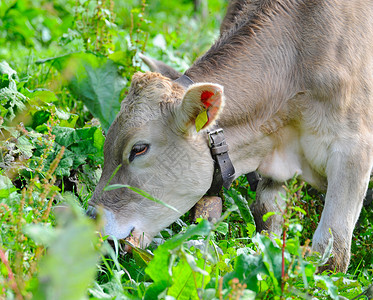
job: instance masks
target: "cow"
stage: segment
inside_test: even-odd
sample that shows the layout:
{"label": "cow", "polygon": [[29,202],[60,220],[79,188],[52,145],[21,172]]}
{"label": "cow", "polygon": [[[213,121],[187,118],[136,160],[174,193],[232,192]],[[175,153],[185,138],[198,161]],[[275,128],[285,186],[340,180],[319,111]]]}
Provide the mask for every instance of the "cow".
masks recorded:
{"label": "cow", "polygon": [[[153,62],[154,69],[163,72],[134,73],[130,89],[115,120],[108,131],[104,147],[104,164],[101,178],[92,197],[91,204],[102,207],[106,221],[104,232],[121,240],[131,236],[137,237],[143,246],[149,244],[155,234],[173,222],[192,207],[209,191],[216,180],[216,165],[220,154],[225,157],[224,162],[230,164],[222,184],[227,187],[234,178],[253,171],[260,173],[263,179],[259,183],[253,211],[259,231],[265,229],[278,234],[281,229],[281,216],[273,215],[265,223],[261,217],[269,211],[279,212],[284,204],[279,194],[283,191],[283,184],[296,174],[317,189],[326,192],[324,208],[312,241],[312,248],[322,254],[326,248],[332,231],[334,242],[327,269],[345,272],[349,264],[352,234],[362,206],[373,164],[373,2],[364,0],[233,0],[221,28],[221,34],[213,46],[182,74]],[[136,187],[172,206],[175,210],[150,200],[128,188],[103,191],[108,184],[123,184]],[[210,149],[214,137],[211,133],[224,135],[215,150]]]}

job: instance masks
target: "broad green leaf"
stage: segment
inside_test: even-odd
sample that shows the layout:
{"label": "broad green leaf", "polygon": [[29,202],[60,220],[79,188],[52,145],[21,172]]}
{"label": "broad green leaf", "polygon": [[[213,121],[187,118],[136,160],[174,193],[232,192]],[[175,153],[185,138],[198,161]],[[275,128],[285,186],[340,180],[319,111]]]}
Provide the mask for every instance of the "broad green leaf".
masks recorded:
{"label": "broad green leaf", "polygon": [[[68,120],[70,117],[70,113],[66,112],[62,110],[60,110],[56,108],[55,115],[61,120]],[[61,124],[60,126],[62,127]]]}
{"label": "broad green leaf", "polygon": [[62,127],[67,127],[74,128],[78,119],[79,119],[79,116],[74,114],[70,114],[70,117],[68,119],[64,120],[62,119],[60,122],[59,126]]}
{"label": "broad green leaf", "polygon": [[119,50],[121,51],[116,51],[108,56],[109,59],[116,63],[125,66],[129,66],[127,65],[132,64],[132,57],[130,57],[129,53],[125,51],[123,51]]}
{"label": "broad green leaf", "polygon": [[33,150],[35,147],[26,136],[20,136],[17,140],[17,148],[19,149],[23,156],[27,157],[25,158],[30,158],[33,154]]}
{"label": "broad green leaf", "polygon": [[187,299],[185,300],[194,299],[198,299],[198,295],[194,283],[193,271],[192,270],[186,261],[183,258],[173,269],[173,284],[168,290],[167,294],[176,298],[177,299]]}
{"label": "broad green leaf", "polygon": [[78,99],[82,100],[93,115],[100,120],[102,127],[106,132],[120,110],[120,94],[126,83],[125,79],[120,76],[118,72],[118,66],[111,60],[104,57],[99,57],[91,53],[74,53],[40,62],[52,61],[55,68],[63,74],[64,78],[67,82],[70,90]]}
{"label": "broad green leaf", "polygon": [[98,238],[95,233],[95,227],[92,222],[85,217],[77,214],[78,209],[75,209],[75,213],[73,210],[67,210],[63,212],[63,216],[59,218],[61,226],[56,232],[55,237],[51,243],[46,256],[41,261],[39,272],[39,287],[34,295],[35,299],[46,299],[65,300],[63,299],[79,300],[83,298],[90,283],[93,281],[99,256],[98,250],[95,247]]}
{"label": "broad green leaf", "polygon": [[173,283],[173,278],[170,273],[169,260],[171,255],[170,251],[182,245],[183,242],[186,241],[192,237],[198,235],[208,235],[211,229],[211,226],[209,222],[205,220],[201,220],[203,221],[197,225],[193,225],[189,226],[184,234],[179,234],[175,236],[161,245],[155,250],[153,259],[145,270],[146,274],[150,276],[154,282],[149,288],[146,292],[145,299],[156,299],[158,295]]}
{"label": "broad green leaf", "polygon": [[210,279],[209,273],[203,270],[204,264],[204,260],[202,259],[197,260],[191,255],[182,250],[181,259],[177,265],[173,267],[172,274],[173,280],[173,284],[168,290],[167,294],[176,298],[177,299],[183,299],[187,300],[192,299],[199,299],[198,294],[198,287],[203,289]]}
{"label": "broad green leaf", "polygon": [[0,198],[7,198],[13,192],[17,190],[14,186],[9,178],[5,176],[1,175],[0,176]]}
{"label": "broad green leaf", "polygon": [[45,246],[51,246],[58,233],[57,232],[56,230],[49,226],[42,224],[28,224],[24,227],[23,232],[36,242],[37,244]]}
{"label": "broad green leaf", "polygon": [[[72,169],[74,162],[77,158],[77,157],[74,153],[67,149],[65,149],[63,157],[60,161],[55,172],[58,176],[70,176],[70,170]],[[49,167],[49,165],[46,166]]]}
{"label": "broad green leaf", "polygon": [[[57,153],[61,150],[61,146],[65,146],[65,152],[56,170],[56,174],[60,176],[70,176],[70,169],[76,169],[81,165],[85,164],[89,160],[96,164],[102,163],[103,159],[103,150],[104,138],[100,129],[96,127],[93,127],[77,129],[66,127],[54,126],[52,132],[55,136],[55,143],[53,151]],[[55,157],[53,153],[48,158],[46,169]],[[38,151],[41,151],[40,146]]]}
{"label": "broad green leaf", "polygon": [[104,143],[105,142],[105,138],[101,130],[97,128],[94,133],[93,138],[93,144],[96,149],[103,149]]}
{"label": "broad green leaf", "polygon": [[53,128],[52,134],[55,135],[55,140],[59,145],[63,146],[68,147],[76,141],[75,131],[73,128],[56,126],[56,127]]}
{"label": "broad green leaf", "polygon": [[183,242],[188,240],[194,236],[207,235],[208,235],[211,230],[211,224],[206,220],[202,220],[199,224],[196,225],[192,225],[188,227],[185,233],[178,234],[159,247],[158,246],[157,250],[161,247],[165,249],[170,250],[175,248],[181,245]]}
{"label": "broad green leaf", "polygon": [[229,227],[228,223],[224,222],[220,222],[215,230],[221,234],[226,235],[228,233]]}
{"label": "broad green leaf", "polygon": [[34,90],[36,91],[28,92],[23,93],[32,101],[44,103],[49,103],[54,102],[58,100],[56,96],[52,91],[46,90]]}
{"label": "broad green leaf", "polygon": [[358,281],[349,279],[344,277],[339,277],[341,278],[334,278],[334,285],[341,291],[347,290],[353,288],[359,288],[360,286],[359,282]]}
{"label": "broad green leaf", "polygon": [[235,260],[234,271],[224,276],[224,280],[223,283],[225,288],[228,288],[228,284],[232,279],[237,278],[239,279],[240,283],[247,283],[247,288],[255,292],[258,292],[258,279],[257,274],[268,274],[268,270],[264,264],[263,259],[260,255],[256,255],[240,254]]}
{"label": "broad green leaf", "polygon": [[37,127],[42,125],[46,123],[49,119],[51,115],[52,114],[48,111],[43,110],[39,110],[32,114],[32,122],[31,126],[33,129],[37,129]]}
{"label": "broad green leaf", "polygon": [[243,219],[246,223],[247,224],[253,224],[255,227],[255,223],[254,218],[252,214],[246,199],[236,190],[234,189],[228,189],[230,190],[225,190],[225,194],[229,196],[237,206]]}
{"label": "broad green leaf", "polygon": [[[278,294],[282,293],[279,284],[281,280],[282,272],[281,268],[282,264],[282,252],[280,248],[274,246],[272,241],[269,237],[262,235],[258,234],[253,238],[253,242],[257,244],[259,248],[262,251],[263,261],[268,269],[268,273],[272,280],[274,285],[275,291]],[[288,265],[286,263],[285,267]]]}
{"label": "broad green leaf", "polygon": [[188,264],[193,271],[194,272],[199,273],[203,275],[207,276],[210,274],[204,270],[200,267],[198,265],[194,257],[194,256],[191,255],[185,252],[184,251],[184,256]]}
{"label": "broad green leaf", "polygon": [[321,285],[322,288],[326,290],[332,299],[339,299],[338,292],[338,290],[333,281],[330,277],[326,276],[316,275],[314,275],[314,279],[318,284],[319,287]]}

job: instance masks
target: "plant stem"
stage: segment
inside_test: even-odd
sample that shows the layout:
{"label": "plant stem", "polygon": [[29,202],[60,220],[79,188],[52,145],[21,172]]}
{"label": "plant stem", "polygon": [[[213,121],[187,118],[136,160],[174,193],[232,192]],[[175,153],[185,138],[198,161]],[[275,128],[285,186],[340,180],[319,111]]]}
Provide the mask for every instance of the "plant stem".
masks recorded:
{"label": "plant stem", "polygon": [[15,292],[17,300],[18,299],[23,299],[23,298],[20,292],[17,284],[13,273],[8,260],[4,251],[0,247],[0,258],[1,260],[5,266],[8,272],[9,282],[9,284],[13,291]]}
{"label": "plant stem", "polygon": [[285,252],[286,238],[286,234],[287,228],[288,227],[284,226],[283,231],[283,236],[282,253],[282,266],[281,271],[282,269],[281,282],[281,288],[282,294],[284,293],[285,279]]}

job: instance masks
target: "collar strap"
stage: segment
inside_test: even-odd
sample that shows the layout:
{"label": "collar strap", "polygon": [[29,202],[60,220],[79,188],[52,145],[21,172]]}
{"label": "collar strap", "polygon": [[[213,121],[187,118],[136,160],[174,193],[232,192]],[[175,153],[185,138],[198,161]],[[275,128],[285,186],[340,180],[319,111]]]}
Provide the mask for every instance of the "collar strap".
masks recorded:
{"label": "collar strap", "polygon": [[209,145],[212,157],[214,161],[214,169],[213,178],[210,189],[206,192],[210,196],[219,194],[223,186],[228,189],[232,183],[235,177],[235,170],[233,165],[229,157],[228,148],[222,128],[217,128],[208,132],[209,141]]}
{"label": "collar strap", "polygon": [[186,75],[184,73],[182,76],[175,80],[173,81],[179,84],[185,88],[187,88],[191,85],[195,83]]}
{"label": "collar strap", "polygon": [[[212,157],[214,161],[214,170],[213,177],[210,189],[207,191],[207,195],[211,196],[219,194],[223,186],[228,189],[232,183],[235,177],[235,170],[231,161],[229,157],[228,150],[228,146],[225,140],[223,129],[215,126],[214,130],[208,131],[209,146]],[[176,82],[185,88],[187,88],[195,82],[186,75],[184,74],[179,78],[174,81]]]}

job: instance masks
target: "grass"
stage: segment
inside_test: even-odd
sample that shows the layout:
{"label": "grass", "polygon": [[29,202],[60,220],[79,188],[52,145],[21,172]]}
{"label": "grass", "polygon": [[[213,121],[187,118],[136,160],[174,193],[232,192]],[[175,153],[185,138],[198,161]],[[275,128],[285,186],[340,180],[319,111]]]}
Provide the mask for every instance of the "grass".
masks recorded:
{"label": "grass", "polygon": [[[93,64],[98,75],[104,70],[114,75],[108,82],[121,87],[116,90],[108,84],[108,88],[113,94],[113,106],[118,105],[127,92],[131,76],[135,71],[147,69],[138,59],[137,53],[142,51],[183,71],[217,39],[226,3],[222,0],[206,1],[204,6],[195,12],[192,1],[103,1],[71,1],[47,1],[0,1],[0,88],[0,228],[0,299],[137,299],[165,299],[223,299],[332,298],[345,297],[350,299],[365,291],[373,280],[372,236],[372,211],[364,207],[354,232],[351,262],[347,274],[316,274],[316,267],[322,258],[308,255],[307,246],[317,225],[322,209],[322,196],[292,180],[287,187],[287,204],[283,234],[277,241],[278,247],[274,246],[267,235],[257,235],[249,207],[255,196],[250,190],[245,177],[238,178],[229,191],[224,191],[224,216],[214,227],[202,220],[197,225],[191,225],[187,215],[160,233],[156,240],[160,246],[153,243],[148,250],[135,249],[133,255],[122,255],[121,242],[116,240],[113,247],[98,233],[102,222],[86,219],[84,213],[101,173],[105,124],[112,118],[103,111],[89,110],[88,92],[90,85],[71,81],[62,68],[73,59],[77,68],[70,70],[73,74],[88,72],[83,63]],[[106,104],[107,100],[97,96],[96,101]]]}

